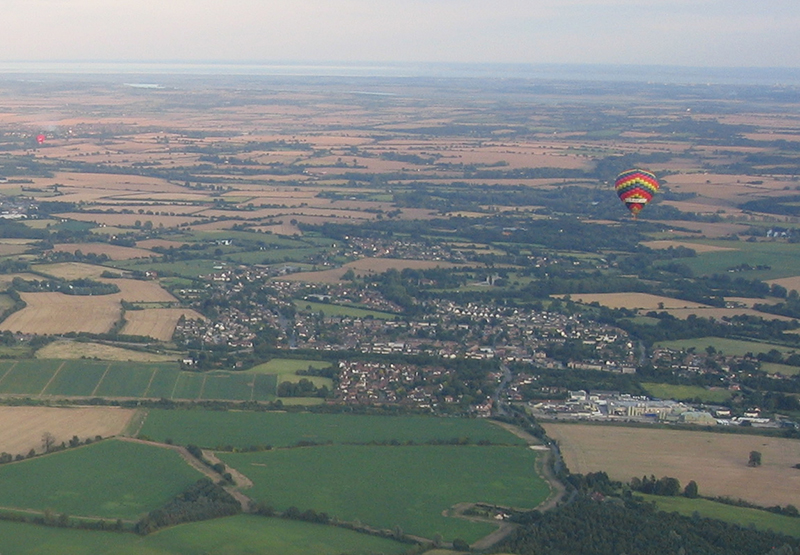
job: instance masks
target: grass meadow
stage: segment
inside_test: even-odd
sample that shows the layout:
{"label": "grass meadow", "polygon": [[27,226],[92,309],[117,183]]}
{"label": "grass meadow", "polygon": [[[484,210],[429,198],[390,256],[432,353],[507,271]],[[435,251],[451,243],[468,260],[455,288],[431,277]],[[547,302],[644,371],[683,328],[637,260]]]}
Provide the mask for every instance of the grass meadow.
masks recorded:
{"label": "grass meadow", "polygon": [[106,440],[94,444],[39,457],[0,467],[0,507],[43,511],[49,509],[57,513],[113,519],[136,519],[143,514],[158,507],[203,476],[184,462],[178,453],[172,450],[116,440]]}
{"label": "grass meadow", "polygon": [[701,498],[693,499],[682,497],[668,497],[648,495],[642,495],[647,501],[654,502],[660,510],[668,512],[676,512],[680,514],[690,516],[696,513],[703,517],[716,519],[746,527],[752,526],[761,530],[768,530],[800,538],[800,519],[772,513],[762,510],[733,506]]}
{"label": "grass meadow", "polygon": [[641,383],[642,386],[650,396],[663,399],[684,400],[691,400],[699,398],[702,402],[709,403],[720,403],[728,400],[732,396],[732,392],[727,390],[710,390],[700,386],[678,385],[655,383]]}
{"label": "grass meadow", "polygon": [[282,511],[291,506],[325,512],[345,520],[359,520],[363,523],[380,528],[400,527],[404,532],[429,538],[440,534],[446,539],[461,538],[471,542],[493,531],[493,525],[444,516],[443,511],[460,502],[481,502],[532,509],[549,496],[548,484],[537,476],[535,469],[536,452],[521,446],[369,446],[329,445],[305,448],[284,449],[255,453],[224,453],[219,455],[224,462],[244,473],[254,481],[254,487],[247,492],[253,498],[266,501]]}
{"label": "grass meadow", "polygon": [[775,242],[755,242],[751,243],[744,241],[733,242],[729,241],[703,241],[709,245],[737,249],[731,250],[698,253],[697,257],[676,259],[677,262],[683,263],[690,267],[695,275],[725,274],[730,269],[747,263],[752,267],[763,266],[763,270],[751,270],[735,273],[737,277],[764,280],[800,275],[800,244]]}
{"label": "grass meadow", "polygon": [[762,353],[766,353],[773,349],[777,350],[784,354],[794,351],[788,347],[766,343],[733,339],[714,337],[705,337],[700,338],[658,342],[658,346],[673,349],[687,349],[694,348],[698,353],[702,352],[709,346],[714,347],[717,351],[727,355],[743,356],[749,352],[755,354]]}
{"label": "grass meadow", "polygon": [[186,410],[169,410],[151,409],[148,414],[140,433],[158,442],[170,439],[177,444],[194,444],[209,448],[229,446],[240,448],[257,445],[269,445],[280,447],[295,445],[300,441],[346,443],[388,442],[396,439],[400,444],[410,441],[421,443],[436,440],[446,441],[455,438],[469,438],[473,442],[485,440],[491,443],[521,445],[522,441],[503,429],[485,420],[412,416],[373,416],[279,412],[257,412]]}
{"label": "grass meadow", "polygon": [[0,552],[4,555],[25,555],[45,553],[52,555],[93,555],[102,554],[129,555],[204,555],[210,553],[217,555],[255,555],[267,553],[279,553],[283,555],[339,555],[346,552],[351,555],[398,554],[407,551],[408,545],[339,528],[273,518],[240,515],[215,520],[184,524],[159,531],[144,537],[126,533],[102,532],[55,528],[0,521]]}
{"label": "grass meadow", "polygon": [[340,316],[358,318],[372,317],[376,319],[391,320],[395,319],[399,315],[392,313],[365,309],[340,305],[302,300],[295,300],[294,304],[300,312],[308,311],[316,313],[322,312],[327,316]]}

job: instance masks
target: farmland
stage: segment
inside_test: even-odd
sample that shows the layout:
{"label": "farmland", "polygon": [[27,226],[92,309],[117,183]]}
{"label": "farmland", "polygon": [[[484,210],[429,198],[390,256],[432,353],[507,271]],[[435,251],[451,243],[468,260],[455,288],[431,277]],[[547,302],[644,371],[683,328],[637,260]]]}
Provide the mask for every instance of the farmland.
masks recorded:
{"label": "farmland", "polygon": [[472,542],[492,531],[492,524],[470,522],[441,515],[453,505],[465,501],[534,508],[550,494],[546,482],[532,478],[536,453],[523,447],[429,446],[373,447],[372,446],[334,446],[313,447],[313,457],[300,448],[249,454],[221,454],[222,460],[248,475],[256,483],[250,493],[254,498],[268,500],[278,508],[285,509],[292,505],[324,511],[346,520],[358,519],[367,524],[384,528],[399,526],[408,533],[430,537],[439,533],[448,539],[459,537]]}
{"label": "farmland", "polygon": [[704,337],[692,339],[660,342],[659,346],[675,349],[689,349],[693,348],[697,351],[701,351],[710,346],[722,353],[739,356],[743,356],[747,353],[765,353],[775,349],[783,353],[788,353],[793,351],[793,349],[780,345],[776,345],[751,341],[714,337]]}
{"label": "farmland", "polygon": [[203,316],[192,309],[172,308],[158,308],[127,311],[125,315],[126,323],[122,330],[124,334],[150,337],[165,342],[170,341],[180,317],[203,320]]}
{"label": "farmland", "polygon": [[175,451],[115,440],[105,440],[98,443],[0,467],[0,506],[43,511],[48,508],[61,513],[115,519],[136,519],[144,512],[157,508],[201,477],[199,473],[187,465]]}
{"label": "farmland", "polygon": [[302,300],[296,300],[295,304],[299,310],[327,314],[334,316],[347,316],[355,318],[359,318],[370,317],[378,319],[393,319],[398,315],[390,313],[364,309],[356,307]]}
{"label": "farmland", "polygon": [[88,531],[46,527],[0,521],[0,548],[5,555],[22,555],[45,552],[54,555],[94,555],[105,552],[113,552],[122,555],[191,555],[208,552],[236,555],[252,554],[255,545],[263,553],[280,553],[284,555],[338,555],[345,552],[353,555],[390,554],[407,552],[408,545],[336,528],[300,522],[241,515],[207,522],[184,524],[143,538],[130,534]]}
{"label": "farmland", "polygon": [[761,510],[743,507],[738,507],[715,502],[704,499],[688,499],[681,497],[672,497],[647,495],[643,497],[648,501],[654,502],[660,510],[667,512],[676,512],[688,516],[698,514],[702,517],[718,519],[745,527],[751,526],[764,530],[772,530],[796,537],[800,536],[800,521],[796,518],[776,514]]}
{"label": "farmland", "polygon": [[0,410],[0,419],[3,423],[0,433],[0,451],[9,453],[13,455],[26,454],[32,449],[42,451],[42,436],[46,433],[51,434],[57,444],[77,436],[82,440],[99,435],[105,437],[121,433],[132,417],[135,411],[110,407],[86,407],[64,408],[36,407],[20,407],[2,406]]}
{"label": "farmland", "polygon": [[140,433],[157,441],[170,439],[179,444],[193,444],[210,448],[229,446],[236,448],[267,445],[286,447],[302,442],[327,443],[411,442],[448,441],[460,438],[467,438],[474,443],[483,440],[491,443],[520,445],[520,439],[484,420],[449,419],[419,416],[383,417],[357,416],[353,415],[270,412],[214,412],[198,410],[168,411],[154,409],[149,411]]}
{"label": "farmland", "polygon": [[[533,508],[551,492],[541,477],[543,456],[486,417],[507,415],[531,400],[569,397],[569,391],[612,391],[725,404],[735,416],[760,406],[775,434],[796,435],[791,422],[778,423],[774,413],[794,416],[800,387],[794,370],[800,305],[786,290],[798,283],[797,106],[795,88],[540,80],[171,76],[162,73],[131,87],[124,76],[0,80],[0,199],[13,217],[0,219],[1,356],[0,373],[0,397],[8,404],[54,405],[0,414],[8,428],[0,448],[15,454],[39,448],[45,431],[60,441],[121,432],[131,413],[54,407],[79,403],[176,408],[140,410],[126,431],[155,441],[211,448],[256,484],[243,492],[280,510],[297,507],[432,538],[477,540],[497,525],[443,515],[455,504],[479,501]],[[547,425],[573,472],[606,471],[623,480],[649,473],[698,481],[702,495],[734,495],[765,504],[788,504],[799,497],[796,440],[661,430]],[[108,441],[0,466],[0,505],[133,520],[183,488],[194,471],[167,448]],[[104,544],[81,532],[0,523],[0,553],[22,551],[3,531],[27,540],[33,550],[58,552],[39,537],[84,552],[220,553],[394,553],[410,547],[330,528],[250,515],[165,529],[143,539],[118,534]],[[646,167],[661,177],[662,191],[634,222],[609,186],[619,170]],[[284,386],[282,393],[319,396],[276,398],[281,383],[306,380],[319,389]],[[45,143],[37,144],[44,114],[53,114]],[[750,450],[764,453],[761,468],[746,467]],[[693,351],[656,358],[658,346]],[[772,304],[776,314],[754,311],[755,303]],[[93,485],[80,472],[105,477]]]}
{"label": "farmland", "polygon": [[275,375],[220,371],[208,374],[180,371],[178,363],[117,361],[38,359],[12,362],[0,362],[0,393],[12,395],[59,397],[83,397],[158,398],[186,400],[213,399],[239,401],[268,401],[274,399],[277,384]]}
{"label": "farmland", "polygon": [[98,296],[87,298],[54,293],[22,293],[21,297],[27,306],[22,310],[14,313],[0,324],[0,330],[8,330],[14,332],[52,334],[60,334],[77,331],[99,334],[107,332],[119,318],[121,309],[119,298],[114,295]]}
{"label": "farmland", "polygon": [[642,387],[653,397],[664,399],[686,400],[701,399],[702,402],[709,403],[721,403],[728,400],[732,396],[732,392],[722,389],[707,389],[699,386],[679,385],[675,385],[652,383],[642,383]]}
{"label": "farmland", "polygon": [[[800,457],[800,444],[795,440],[733,434],[588,425],[546,424],[547,433],[559,442],[567,465],[571,471],[583,473],[604,470],[614,479],[628,482],[631,478],[651,475],[676,477],[683,485],[693,480],[698,484],[701,495],[740,498],[764,506],[794,504],[800,494],[800,476],[793,466]],[[753,450],[763,453],[763,465],[757,468],[747,467],[748,453]],[[626,453],[626,457],[619,458],[620,451]]]}
{"label": "farmland", "polygon": [[82,341],[60,340],[51,343],[37,350],[35,354],[36,358],[47,359],[97,359],[113,361],[158,362],[174,361],[178,355],[159,354],[151,352],[129,349],[106,344]]}

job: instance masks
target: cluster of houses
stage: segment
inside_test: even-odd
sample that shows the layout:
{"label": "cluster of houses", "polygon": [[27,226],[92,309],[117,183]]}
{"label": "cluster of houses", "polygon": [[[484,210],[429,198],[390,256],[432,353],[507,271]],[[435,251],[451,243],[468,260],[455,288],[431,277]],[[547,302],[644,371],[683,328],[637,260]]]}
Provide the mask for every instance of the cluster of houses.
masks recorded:
{"label": "cluster of houses", "polygon": [[[332,351],[352,350],[375,354],[434,354],[443,358],[496,359],[506,363],[518,362],[553,368],[572,367],[627,373],[635,371],[635,347],[623,330],[576,315],[512,308],[477,302],[462,304],[443,299],[427,301],[423,315],[414,319],[399,317],[392,319],[340,315],[333,308],[329,313],[304,310],[303,301],[354,304],[386,311],[399,311],[399,307],[387,300],[374,288],[355,283],[345,283],[320,287],[287,280],[270,280],[273,270],[249,267],[245,268],[226,268],[209,276],[208,287],[201,293],[193,292],[190,299],[199,309],[216,304],[222,307],[211,321],[182,321],[176,331],[176,341],[246,348],[251,347],[258,331],[267,327],[277,331],[277,347]],[[579,343],[585,356],[576,360],[557,360],[547,353],[568,341]]]}
{"label": "cluster of houses", "polygon": [[381,238],[361,237],[347,237],[347,245],[343,251],[343,255],[351,258],[366,257],[400,258],[405,259],[434,261],[465,262],[464,256],[458,251],[439,244],[431,244],[401,239],[390,240]]}
{"label": "cluster of houses", "polygon": [[440,399],[439,394],[442,389],[441,383],[450,373],[442,367],[425,367],[415,365],[358,361],[341,361],[339,365],[339,377],[334,396],[338,401],[349,404],[399,404],[424,409],[431,409],[441,402],[452,402],[456,399]]}

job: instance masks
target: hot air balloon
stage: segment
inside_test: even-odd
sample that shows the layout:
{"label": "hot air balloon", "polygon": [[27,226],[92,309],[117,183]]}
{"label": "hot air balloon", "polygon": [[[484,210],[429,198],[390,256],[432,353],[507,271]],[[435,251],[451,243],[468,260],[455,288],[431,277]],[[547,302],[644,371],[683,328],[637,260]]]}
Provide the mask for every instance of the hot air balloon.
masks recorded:
{"label": "hot air balloon", "polygon": [[46,136],[43,134],[39,134],[36,138],[38,144],[42,144],[45,142]]}
{"label": "hot air balloon", "polygon": [[619,174],[615,182],[615,189],[620,199],[627,207],[635,219],[644,207],[653,197],[659,188],[659,184],[654,174],[640,169],[630,169]]}

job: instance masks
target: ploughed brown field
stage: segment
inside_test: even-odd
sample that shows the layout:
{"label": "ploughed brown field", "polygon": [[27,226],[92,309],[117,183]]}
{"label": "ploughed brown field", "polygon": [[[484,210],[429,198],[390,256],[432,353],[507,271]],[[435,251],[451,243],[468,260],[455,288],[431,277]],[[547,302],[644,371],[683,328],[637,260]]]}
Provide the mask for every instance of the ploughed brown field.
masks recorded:
{"label": "ploughed brown field", "polygon": [[[605,471],[612,479],[627,482],[634,476],[676,477],[684,485],[693,480],[698,484],[701,495],[739,498],[764,506],[796,504],[800,496],[800,471],[793,466],[800,461],[800,441],[794,439],[774,438],[751,435],[594,425],[549,423],[544,425],[549,436],[558,441],[567,466],[572,472],[583,473]],[[762,453],[762,466],[754,468],[747,466],[751,450]]]}

